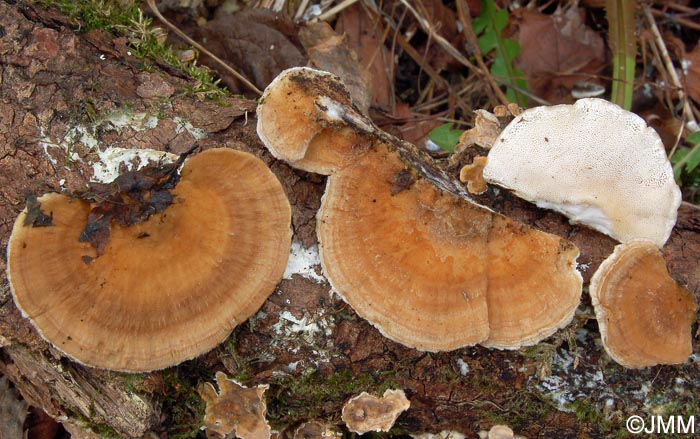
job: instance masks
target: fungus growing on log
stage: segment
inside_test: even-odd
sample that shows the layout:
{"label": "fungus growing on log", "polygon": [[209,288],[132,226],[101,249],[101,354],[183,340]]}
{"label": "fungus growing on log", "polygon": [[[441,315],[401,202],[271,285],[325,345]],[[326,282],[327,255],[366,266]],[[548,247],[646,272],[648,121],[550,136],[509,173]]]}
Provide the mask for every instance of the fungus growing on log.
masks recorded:
{"label": "fungus growing on log", "polygon": [[695,298],[688,289],[677,284],[669,275],[663,256],[656,245],[649,241],[638,240],[616,246],[612,255],[605,260],[593,276],[590,283],[590,292],[604,347],[613,360],[627,368],[638,368],[660,364],[674,364],[686,362],[692,351],[692,325],[696,318],[697,308]]}
{"label": "fungus growing on log", "polygon": [[[576,268],[577,248],[568,241],[527,227],[441,189],[445,187],[458,193],[460,185],[441,180],[441,173],[432,173],[440,189],[424,176],[432,171],[429,162],[424,163],[412,153],[412,147],[367,124],[365,120],[356,125],[356,111],[322,94],[308,98],[320,104],[315,107],[320,116],[305,118],[310,123],[330,118],[345,122],[369,144],[363,155],[357,153],[351,161],[337,163],[329,178],[318,216],[317,228],[322,267],[331,285],[356,311],[389,338],[408,346],[428,351],[450,350],[479,343],[492,347],[513,349],[536,343],[570,322],[580,299],[582,279]],[[312,71],[304,71],[304,80],[316,82],[309,90],[320,94],[325,86],[337,91],[337,80],[326,74],[313,75]],[[262,112],[258,125],[264,127],[267,122]]]}
{"label": "fungus growing on log", "polygon": [[336,428],[320,421],[308,421],[297,427],[294,431],[293,439],[342,439],[342,434]]}
{"label": "fungus growing on log", "polygon": [[352,398],[343,406],[342,413],[342,418],[349,430],[350,431],[361,435],[371,431],[380,432],[388,432],[393,426],[399,415],[410,407],[410,401],[407,399],[403,390],[395,390],[387,389],[381,398],[376,397],[365,392]]}
{"label": "fungus growing on log", "polygon": [[657,133],[638,116],[602,99],[591,98],[578,100],[575,104],[531,108],[518,115],[499,135],[490,151],[484,173],[485,180],[511,190],[517,195],[542,207],[555,210],[569,217],[571,222],[585,224],[622,242],[637,239],[649,239],[661,248],[668,238],[675,223],[681,196],[663,145]]}
{"label": "fungus growing on log", "polygon": [[259,385],[253,388],[248,388],[227,377],[223,372],[216,372],[215,379],[220,391],[218,392],[211,383],[204,383],[198,388],[198,392],[206,403],[203,427],[208,433],[217,435],[222,438],[236,437],[242,439],[269,439],[271,435],[271,428],[267,422],[266,417],[267,408],[263,393],[270,387],[266,385]]}
{"label": "fungus growing on log", "polygon": [[282,186],[262,161],[248,153],[227,149],[217,149],[204,152],[187,160],[182,170],[180,181],[172,191],[175,200],[164,210],[139,223],[126,226],[111,224],[110,238],[100,256],[90,243],[78,241],[92,206],[83,201],[52,193],[39,197],[40,209],[50,214],[53,225],[45,227],[25,226],[26,210],[17,217],[8,247],[8,277],[16,304],[46,340],[80,363],[102,368],[127,371],[145,371],[165,368],[204,353],[223,341],[235,327],[257,311],[282,277],[288,256],[291,238],[290,222],[291,210]]}
{"label": "fungus growing on log", "polygon": [[483,177],[483,170],[487,161],[487,157],[478,156],[474,158],[472,163],[464,166],[460,171],[459,181],[466,182],[468,191],[473,194],[481,194],[487,191],[487,185]]}
{"label": "fungus growing on log", "polygon": [[[328,175],[339,165],[350,162],[357,153],[361,154],[367,143],[337,119],[337,115],[317,111],[317,106],[324,104],[316,97],[322,94],[337,102],[347,106],[352,106],[351,97],[338,78],[329,73],[307,68],[291,68],[283,72],[266,88],[257,108],[258,123],[256,132],[275,158],[286,161],[303,170]],[[332,85],[319,90],[319,84]],[[324,76],[324,81],[318,81],[317,75]]]}

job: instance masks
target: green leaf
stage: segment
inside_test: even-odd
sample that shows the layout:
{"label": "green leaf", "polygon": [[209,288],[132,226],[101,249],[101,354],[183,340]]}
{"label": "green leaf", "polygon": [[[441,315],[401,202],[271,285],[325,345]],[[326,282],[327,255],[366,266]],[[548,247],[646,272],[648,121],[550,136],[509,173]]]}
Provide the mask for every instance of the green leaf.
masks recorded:
{"label": "green leaf", "polygon": [[686,139],[687,142],[694,146],[698,144],[700,144],[700,131],[696,131],[688,136]]}
{"label": "green leaf", "polygon": [[433,129],[429,134],[429,139],[442,149],[453,153],[456,146],[463,131],[463,130],[452,129],[452,123],[445,123]]}
{"label": "green leaf", "polygon": [[486,28],[488,24],[488,21],[486,17],[482,15],[479,15],[472,20],[472,28],[475,34],[478,35],[482,33]]}

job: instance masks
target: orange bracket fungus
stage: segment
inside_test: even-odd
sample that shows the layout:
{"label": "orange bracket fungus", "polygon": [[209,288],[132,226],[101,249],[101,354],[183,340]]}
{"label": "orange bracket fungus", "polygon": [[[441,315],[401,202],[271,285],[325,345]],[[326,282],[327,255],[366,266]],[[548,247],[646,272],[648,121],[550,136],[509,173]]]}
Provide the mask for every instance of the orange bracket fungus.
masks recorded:
{"label": "orange bracket fungus", "polygon": [[[577,248],[568,241],[527,227],[473,203],[462,186],[449,178],[411,145],[399,140],[376,128],[350,104],[332,100],[343,87],[335,77],[309,69],[295,69],[283,72],[270,87],[280,87],[288,81],[301,86],[314,106],[308,107],[304,120],[320,132],[328,119],[351,129],[363,144],[362,150],[352,149],[353,160],[342,159],[331,164],[327,186],[318,215],[317,229],[322,267],[332,287],[362,316],[389,338],[408,346],[428,351],[450,350],[479,343],[492,347],[512,349],[536,343],[569,323],[580,300],[582,279],[576,268]],[[258,130],[265,130],[268,111],[259,109]],[[327,136],[319,147],[334,149],[333,136]],[[268,88],[266,96],[276,93]],[[261,106],[271,104],[263,99]]]}
{"label": "orange bracket fungus", "polygon": [[206,404],[203,429],[222,438],[236,437],[242,439],[269,439],[271,435],[271,429],[266,419],[266,405],[263,393],[270,387],[266,385],[260,385],[253,388],[248,388],[227,377],[223,372],[216,372],[215,379],[220,390],[218,393],[212,383],[203,383],[198,390],[200,396],[205,400]]}
{"label": "orange bracket fungus", "polygon": [[560,105],[528,109],[516,117],[499,135],[490,151],[484,173],[485,180],[514,191],[517,195],[542,207],[555,210],[567,216],[572,222],[585,224],[622,242],[637,239],[648,239],[660,247],[666,242],[674,225],[681,200],[681,192],[674,180],[673,172],[659,135],[638,116],[602,99],[590,98],[578,100],[574,105]]}
{"label": "orange bracket fungus", "polygon": [[685,288],[677,284],[668,273],[663,256],[654,242],[642,240],[636,240],[616,246],[612,255],[603,262],[591,279],[590,292],[604,347],[613,360],[628,368],[638,368],[660,364],[674,364],[686,362],[692,351],[692,325],[696,318],[697,308],[694,296]]}
{"label": "orange bracket fungus", "polygon": [[[223,341],[236,326],[258,310],[282,277],[288,256],[291,238],[290,222],[291,210],[282,186],[263,162],[250,154],[229,149],[213,149],[187,159],[180,174],[180,181],[172,190],[172,203],[163,210],[129,226],[112,223],[109,227],[109,239],[100,250],[90,243],[79,240],[93,208],[89,203],[52,192],[38,198],[39,208],[29,206],[16,220],[8,247],[8,277],[16,304],[46,340],[77,361],[91,366],[122,371],[145,371],[165,368],[204,353]],[[37,209],[50,217],[52,225],[39,227],[27,222]]]}
{"label": "orange bracket fungus", "polygon": [[388,432],[393,426],[399,415],[410,407],[410,401],[407,399],[403,390],[395,390],[387,389],[381,398],[378,398],[365,392],[352,398],[343,406],[342,413],[342,418],[349,430],[350,431],[361,435],[371,431],[380,432]]}
{"label": "orange bracket fungus", "polygon": [[487,161],[487,157],[478,156],[474,158],[472,163],[463,167],[460,171],[459,181],[466,182],[468,191],[473,194],[483,194],[487,189],[487,185],[483,177],[483,169],[485,166]]}

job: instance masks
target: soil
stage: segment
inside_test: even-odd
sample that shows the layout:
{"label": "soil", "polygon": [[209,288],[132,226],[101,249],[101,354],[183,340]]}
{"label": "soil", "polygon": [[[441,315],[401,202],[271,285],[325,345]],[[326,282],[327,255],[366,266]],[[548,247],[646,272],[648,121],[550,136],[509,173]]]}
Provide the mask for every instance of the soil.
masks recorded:
{"label": "soil", "polygon": [[[200,429],[204,406],[195,389],[199,383],[212,382],[216,371],[223,371],[246,385],[267,384],[268,419],[277,431],[290,432],[303,421],[318,419],[342,428],[340,408],[347,399],[365,390],[380,396],[386,388],[404,388],[412,407],[400,416],[391,435],[453,430],[474,438],[478,432],[502,422],[527,438],[595,438],[628,436],[624,422],[630,415],[699,416],[697,396],[700,392],[700,338],[694,337],[694,353],[687,364],[626,371],[603,353],[587,293],[572,325],[541,344],[516,351],[489,350],[478,346],[445,353],[420,352],[387,340],[332,292],[314,261],[316,214],[325,186],[325,178],[296,170],[274,159],[256,138],[255,101],[231,96],[215,101],[199,99],[189,92],[193,81],[166,71],[143,72],[139,61],[129,56],[123,42],[100,31],[76,34],[64,18],[31,2],[0,2],[0,266],[0,368],[27,401],[65,424],[75,437],[129,437],[206,437]],[[226,342],[208,354],[164,371],[141,374],[124,374],[93,369],[72,362],[46,343],[14,306],[5,274],[5,250],[16,215],[24,208],[26,194],[81,191],[116,151],[148,148],[180,154],[197,144],[201,150],[223,146],[251,152],[266,162],[282,182],[293,208],[294,240],[311,255],[311,269],[284,280],[255,316],[237,328]],[[581,250],[579,261],[586,284],[600,262],[612,251],[615,241],[583,227],[573,226],[558,214],[540,210],[503,192],[490,191],[478,198],[480,202],[519,221],[572,240]],[[664,252],[672,276],[698,296],[700,291],[700,215],[696,206],[682,205],[678,223]]]}

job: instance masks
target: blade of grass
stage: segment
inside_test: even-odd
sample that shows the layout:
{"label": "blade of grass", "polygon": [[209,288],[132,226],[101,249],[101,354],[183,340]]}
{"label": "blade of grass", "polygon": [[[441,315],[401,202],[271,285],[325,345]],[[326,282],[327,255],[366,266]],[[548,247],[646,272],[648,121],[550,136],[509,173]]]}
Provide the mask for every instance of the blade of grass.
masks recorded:
{"label": "blade of grass", "polygon": [[635,12],[637,4],[637,0],[606,0],[606,15],[609,28],[608,41],[613,57],[613,75],[611,101],[627,110],[631,109],[636,63]]}

